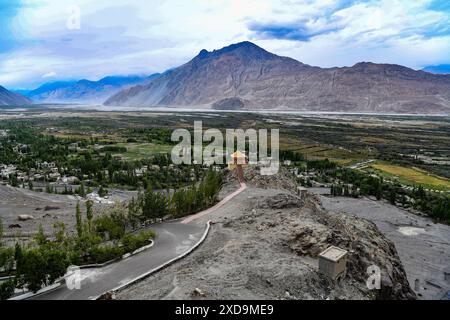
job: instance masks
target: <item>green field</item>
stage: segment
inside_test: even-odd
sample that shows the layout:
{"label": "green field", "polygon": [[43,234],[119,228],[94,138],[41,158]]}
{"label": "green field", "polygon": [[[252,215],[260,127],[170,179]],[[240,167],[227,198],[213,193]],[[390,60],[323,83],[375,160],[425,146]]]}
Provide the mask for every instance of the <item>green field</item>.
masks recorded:
{"label": "green field", "polygon": [[173,147],[171,145],[148,143],[117,143],[116,146],[121,147],[126,147],[127,149],[126,153],[115,153],[114,156],[121,156],[128,160],[139,160],[156,154],[165,153],[170,153]]}
{"label": "green field", "polygon": [[435,189],[445,191],[450,191],[450,180],[442,177],[440,177],[420,169],[412,167],[405,167],[382,162],[378,162],[370,166],[370,167],[383,176],[390,179],[394,179],[403,184],[412,185],[421,185],[426,188],[431,189]]}

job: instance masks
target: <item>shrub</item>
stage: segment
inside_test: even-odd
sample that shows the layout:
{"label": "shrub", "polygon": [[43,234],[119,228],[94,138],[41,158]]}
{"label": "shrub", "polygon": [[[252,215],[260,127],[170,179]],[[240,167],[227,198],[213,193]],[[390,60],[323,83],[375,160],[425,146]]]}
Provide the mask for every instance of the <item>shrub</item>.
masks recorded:
{"label": "shrub", "polygon": [[98,264],[106,262],[110,260],[112,260],[122,256],[124,253],[124,249],[116,245],[108,245],[106,246],[95,246],[89,249],[88,252],[88,258],[86,262],[90,263],[94,263]]}
{"label": "shrub", "polygon": [[13,268],[14,262],[14,249],[12,248],[0,248],[0,272],[5,271],[7,272]]}
{"label": "shrub", "polygon": [[94,223],[96,232],[103,236],[103,238],[108,238],[111,240],[117,240],[121,238],[125,234],[125,230],[124,226],[117,217],[115,218],[110,215],[103,215],[95,219]]}
{"label": "shrub", "polygon": [[0,300],[6,300],[10,298],[14,293],[15,287],[15,283],[13,279],[11,279],[1,283],[0,284]]}
{"label": "shrub", "polygon": [[3,229],[3,222],[1,216],[0,218],[0,247],[2,246],[3,232],[4,232]]}
{"label": "shrub", "polygon": [[17,267],[16,276],[21,287],[26,286],[31,292],[37,292],[42,286],[46,284],[47,275],[45,271],[46,269],[46,261],[44,256],[40,250],[36,248],[28,250],[23,250],[20,258],[17,262]]}
{"label": "shrub", "polygon": [[16,278],[20,287],[26,286],[31,292],[36,292],[43,286],[51,284],[60,277],[64,275],[69,264],[66,251],[54,248],[50,248],[42,245],[42,246],[26,250],[22,249],[17,261]]}
{"label": "shrub", "polygon": [[127,234],[122,238],[121,242],[123,246],[123,248],[125,252],[132,252],[139,248],[149,244],[151,239],[154,239],[155,235],[156,234],[152,231],[141,231],[137,234]]}

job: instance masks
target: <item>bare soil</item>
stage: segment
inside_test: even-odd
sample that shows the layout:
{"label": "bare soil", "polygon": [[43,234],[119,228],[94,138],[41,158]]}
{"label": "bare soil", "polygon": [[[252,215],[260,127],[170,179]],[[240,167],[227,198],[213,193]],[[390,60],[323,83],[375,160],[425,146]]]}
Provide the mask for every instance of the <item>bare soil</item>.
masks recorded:
{"label": "bare soil", "polygon": [[[75,210],[77,202],[80,201],[82,215],[86,210],[83,204],[85,200],[77,196],[49,194],[42,192],[37,192],[21,188],[15,188],[5,185],[0,185],[0,216],[2,219],[4,230],[4,238],[7,245],[11,245],[19,238],[25,240],[35,235],[41,225],[47,235],[51,236],[53,233],[53,225],[57,222],[63,222],[66,226],[66,230],[73,233],[75,225]],[[131,198],[133,192],[114,190],[110,190],[109,200],[113,203],[117,201],[120,202]],[[94,215],[100,212],[112,204],[102,204],[96,203],[94,206]],[[29,215],[34,218],[22,222],[19,220],[19,215]]]}

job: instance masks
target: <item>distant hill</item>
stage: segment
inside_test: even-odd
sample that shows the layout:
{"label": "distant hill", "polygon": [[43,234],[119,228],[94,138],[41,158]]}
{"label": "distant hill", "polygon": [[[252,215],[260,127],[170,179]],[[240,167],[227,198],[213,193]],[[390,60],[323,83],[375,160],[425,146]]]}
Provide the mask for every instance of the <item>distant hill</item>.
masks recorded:
{"label": "distant hill", "polygon": [[85,80],[73,81],[63,81],[48,83],[42,85],[36,89],[27,91],[26,90],[18,91],[19,92],[39,103],[102,103],[110,96],[127,87],[141,83],[145,83],[159,76],[159,74],[154,74],[149,76],[109,76],[96,81]]}
{"label": "distant hill", "polygon": [[0,87],[0,105],[5,106],[13,106],[28,105],[32,103],[33,102],[29,99],[18,93],[15,93],[8,90],[1,86]]}
{"label": "distant hill", "polygon": [[450,65],[438,65],[434,66],[429,66],[421,70],[428,72],[436,74],[450,74]]}
{"label": "distant hill", "polygon": [[152,106],[197,107],[221,109],[278,109],[318,111],[401,113],[450,113],[450,76],[436,75],[422,71],[416,71],[399,65],[377,64],[366,62],[359,63],[351,67],[335,68],[322,68],[309,66],[290,58],[273,54],[250,42],[240,42],[212,52],[201,50],[199,54],[187,63],[164,73],[159,77],[145,84],[130,87],[122,90],[108,99],[104,105],[133,106]]}

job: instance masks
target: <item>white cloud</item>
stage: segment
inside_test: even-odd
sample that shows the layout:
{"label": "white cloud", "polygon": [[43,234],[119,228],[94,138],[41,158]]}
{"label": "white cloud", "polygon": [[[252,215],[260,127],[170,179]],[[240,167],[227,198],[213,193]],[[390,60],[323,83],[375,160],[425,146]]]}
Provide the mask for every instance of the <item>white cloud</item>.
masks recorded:
{"label": "white cloud", "polygon": [[49,78],[56,77],[57,75],[57,73],[53,71],[42,75],[42,78]]}
{"label": "white cloud", "polygon": [[[21,44],[15,50],[0,55],[0,83],[10,87],[34,86],[41,82],[44,75],[52,73],[52,78],[73,79],[87,78],[94,79],[113,74],[148,74],[161,71],[184,63],[204,48],[210,50],[243,40],[251,40],[275,53],[290,56],[308,64],[324,66],[336,66],[351,65],[361,60],[378,62],[397,63],[417,68],[430,64],[450,62],[450,38],[442,29],[449,25],[448,13],[428,10],[429,0],[371,0],[367,1],[333,0],[230,0],[171,0],[165,1],[111,0],[24,0],[24,5],[13,21],[14,35]],[[251,25],[256,23],[263,27],[272,25],[302,28],[308,32],[309,41],[300,41],[264,36],[251,30]],[[69,8],[75,4],[81,8],[81,30],[67,29],[67,20],[70,16]]]}

